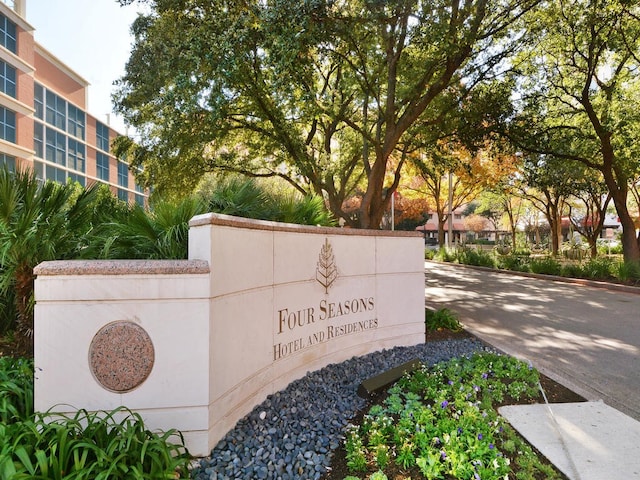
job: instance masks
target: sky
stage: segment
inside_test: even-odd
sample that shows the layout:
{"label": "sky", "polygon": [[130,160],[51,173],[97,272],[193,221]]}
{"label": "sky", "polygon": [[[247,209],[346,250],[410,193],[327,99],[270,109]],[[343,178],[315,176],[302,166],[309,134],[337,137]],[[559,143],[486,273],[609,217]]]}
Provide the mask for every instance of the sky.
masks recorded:
{"label": "sky", "polygon": [[108,113],[110,125],[121,133],[125,133],[124,121],[113,113],[111,94],[114,90],[113,82],[122,76],[131,50],[133,39],[129,32],[130,26],[137,16],[138,6],[132,5],[121,7],[117,0],[26,0],[26,19],[35,29],[34,35],[37,42],[90,83],[88,97],[88,112],[100,120],[106,122]]}

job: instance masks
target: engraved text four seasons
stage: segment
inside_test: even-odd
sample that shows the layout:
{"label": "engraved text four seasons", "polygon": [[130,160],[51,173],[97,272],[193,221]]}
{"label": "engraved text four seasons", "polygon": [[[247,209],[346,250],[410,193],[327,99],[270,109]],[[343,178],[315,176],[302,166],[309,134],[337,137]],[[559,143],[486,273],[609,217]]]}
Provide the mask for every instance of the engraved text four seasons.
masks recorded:
{"label": "engraved text four seasons", "polygon": [[286,330],[292,330],[297,327],[315,323],[316,320],[323,320],[330,319],[341,316],[374,310],[375,302],[373,297],[354,299],[341,302],[329,302],[324,299],[320,301],[318,309],[319,313],[316,318],[316,311],[314,307],[293,311],[289,311],[289,309],[283,309],[278,311],[278,319],[279,325],[278,334],[282,333]]}

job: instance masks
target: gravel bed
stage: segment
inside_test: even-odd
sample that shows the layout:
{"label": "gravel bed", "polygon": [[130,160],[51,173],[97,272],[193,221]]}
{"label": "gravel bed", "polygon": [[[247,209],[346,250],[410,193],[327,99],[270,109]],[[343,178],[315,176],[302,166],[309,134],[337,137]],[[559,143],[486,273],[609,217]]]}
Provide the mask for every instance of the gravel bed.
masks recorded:
{"label": "gravel bed", "polygon": [[291,383],[283,390],[271,395],[240,421],[213,449],[210,457],[202,459],[192,473],[192,479],[201,480],[246,479],[302,480],[319,479],[331,463],[332,452],[341,444],[345,427],[358,411],[365,406],[365,401],[357,395],[357,388],[362,381],[415,358],[428,365],[459,356],[466,356],[480,350],[486,350],[486,345],[478,340],[469,338],[426,343],[411,347],[397,347],[372,353],[361,357],[354,357],[339,364],[331,364],[317,371],[308,373],[302,378]]}

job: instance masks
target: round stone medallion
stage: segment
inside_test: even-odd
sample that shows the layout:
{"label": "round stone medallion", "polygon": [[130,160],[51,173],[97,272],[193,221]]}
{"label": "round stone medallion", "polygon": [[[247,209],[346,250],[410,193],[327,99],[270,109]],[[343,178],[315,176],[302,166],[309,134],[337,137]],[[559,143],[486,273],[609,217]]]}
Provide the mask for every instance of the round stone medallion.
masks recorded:
{"label": "round stone medallion", "polygon": [[89,358],[90,368],[95,378],[105,389],[116,392],[125,392],[133,390],[144,382],[150,374],[153,367],[155,355],[153,344],[148,334],[141,326],[129,321],[116,321],[106,325],[99,330],[94,337],[89,347]]}

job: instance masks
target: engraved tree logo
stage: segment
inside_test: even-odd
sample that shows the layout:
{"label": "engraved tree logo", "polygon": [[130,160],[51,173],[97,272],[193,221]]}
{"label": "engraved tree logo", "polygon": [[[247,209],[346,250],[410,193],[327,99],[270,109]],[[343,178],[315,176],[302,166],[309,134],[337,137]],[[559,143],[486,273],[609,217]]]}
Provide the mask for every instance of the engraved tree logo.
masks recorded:
{"label": "engraved tree logo", "polygon": [[325,293],[328,293],[328,290],[337,278],[338,277],[338,273],[332,248],[327,238],[325,242],[320,251],[316,272],[316,279],[321,285],[325,287]]}

